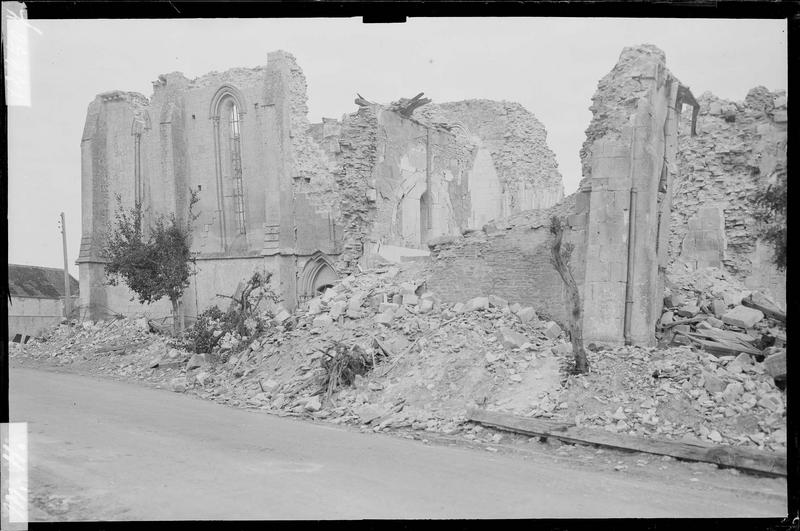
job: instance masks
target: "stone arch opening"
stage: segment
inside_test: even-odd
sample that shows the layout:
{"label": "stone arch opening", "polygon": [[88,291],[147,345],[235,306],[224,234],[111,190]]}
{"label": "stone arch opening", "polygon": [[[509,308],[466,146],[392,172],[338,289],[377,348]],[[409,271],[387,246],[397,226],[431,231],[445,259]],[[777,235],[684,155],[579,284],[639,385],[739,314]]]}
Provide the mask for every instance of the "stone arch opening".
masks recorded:
{"label": "stone arch opening", "polygon": [[300,302],[305,301],[319,295],[332,286],[340,278],[332,264],[324,254],[318,252],[313,255],[306,264],[300,276],[298,284],[298,298]]}

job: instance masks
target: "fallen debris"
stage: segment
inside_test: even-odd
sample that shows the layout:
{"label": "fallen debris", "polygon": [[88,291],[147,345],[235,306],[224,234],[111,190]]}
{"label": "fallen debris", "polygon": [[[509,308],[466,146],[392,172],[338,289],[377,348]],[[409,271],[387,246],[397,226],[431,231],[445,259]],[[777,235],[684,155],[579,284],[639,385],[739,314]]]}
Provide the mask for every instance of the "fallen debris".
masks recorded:
{"label": "fallen debris", "polygon": [[644,438],[627,435],[622,435],[600,430],[578,427],[574,424],[555,422],[539,419],[534,419],[473,408],[468,411],[467,416],[468,420],[489,426],[530,436],[552,437],[571,443],[581,443],[626,450],[669,456],[686,460],[706,462],[773,476],[787,476],[786,454],[759,451],[747,448],[740,448],[718,445],[710,445],[696,441],[679,441],[657,438]]}

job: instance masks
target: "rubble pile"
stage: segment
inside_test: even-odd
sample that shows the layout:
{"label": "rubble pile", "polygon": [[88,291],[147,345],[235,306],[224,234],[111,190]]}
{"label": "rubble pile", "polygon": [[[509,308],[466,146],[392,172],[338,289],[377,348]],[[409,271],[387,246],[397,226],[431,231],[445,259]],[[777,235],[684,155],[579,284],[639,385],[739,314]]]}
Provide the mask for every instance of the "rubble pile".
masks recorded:
{"label": "rubble pile", "polygon": [[674,344],[695,345],[713,354],[738,356],[742,352],[752,357],[754,361],[764,361],[770,376],[782,384],[786,376],[785,366],[786,340],[785,313],[778,305],[759,292],[746,289],[737,279],[722,270],[709,267],[683,273],[672,273],[665,291],[664,305],[665,311],[659,321],[659,336],[662,344]]}
{"label": "rubble pile", "polygon": [[716,356],[684,345],[665,349],[624,347],[587,353],[591,370],[589,376],[570,376],[563,389],[543,402],[537,415],[559,420],[567,420],[580,426],[597,427],[616,433],[741,446],[747,446],[776,451],[786,451],[786,396],[775,384],[764,364],[743,353],[736,356]]}
{"label": "rubble pile", "polygon": [[[443,304],[436,294],[426,291],[419,264],[406,264],[402,267],[386,267],[346,278],[324,294],[303,304],[283,331],[274,334],[250,352],[230,359],[214,376],[222,380],[236,382],[229,400],[295,415],[309,415],[338,422],[369,424],[376,429],[407,427],[453,432],[463,421],[468,406],[528,394],[527,402],[535,400],[535,389],[560,386],[560,364],[553,351],[567,352],[557,323],[540,321],[531,308],[522,308],[495,297],[480,297],[452,305]],[[326,397],[327,366],[331,358],[342,354],[341,344],[361,351],[370,370],[355,376],[352,387],[346,386]]]}
{"label": "rubble pile", "polygon": [[778,320],[764,316],[754,323],[733,320],[751,295],[719,271],[705,270],[672,280],[667,298],[675,319],[691,319],[689,333],[709,333],[704,324],[721,324],[716,333],[754,337],[774,332],[775,341],[769,347],[739,340],[735,354],[712,352],[696,341],[662,348],[625,347],[589,350],[590,374],[567,376],[573,348],[556,322],[541,320],[532,308],[524,308],[493,295],[447,305],[426,287],[424,264],[408,263],[384,266],[343,279],[316,298],[306,301],[292,314],[274,311],[269,332],[255,339],[237,335],[218,342],[209,355],[181,350],[176,341],[148,331],[148,321],[129,319],[58,327],[48,339],[18,347],[11,355],[71,365],[110,375],[143,380],[150,384],[236,406],[359,426],[364,430],[420,430],[460,435],[478,442],[493,442],[493,431],[465,421],[467,408],[478,407],[531,417],[558,419],[622,434],[687,439],[777,451],[786,449],[785,392],[778,385],[770,360],[782,350],[785,361],[785,329]]}

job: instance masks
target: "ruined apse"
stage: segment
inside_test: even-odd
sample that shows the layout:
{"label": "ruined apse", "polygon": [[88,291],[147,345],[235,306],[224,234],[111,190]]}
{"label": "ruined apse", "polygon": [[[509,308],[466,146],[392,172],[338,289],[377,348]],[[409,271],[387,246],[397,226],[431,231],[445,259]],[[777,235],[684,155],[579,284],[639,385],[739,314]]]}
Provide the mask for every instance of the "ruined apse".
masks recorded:
{"label": "ruined apse", "polygon": [[458,234],[519,210],[549,207],[563,197],[563,186],[551,151],[546,147],[543,127],[519,105],[485,101],[446,104],[427,112],[404,113],[399,108],[359,100],[357,111],[312,125],[307,120],[306,78],[291,53],[271,52],[265,67],[233,69],[189,80],[180,72],[162,75],[153,83],[152,97],[118,90],[98,95],[89,107],[82,140],[82,241],[79,260],[82,306],[92,320],[112,313],[169,315],[167,301],[141,307],[126,287],[105,285],[102,250],[104,235],[117,207],[116,194],[128,208],[138,201],[143,205],[146,223],[161,212],[186,216],[190,188],[199,194],[192,239],[196,273],[181,302],[181,311],[190,318],[212,304],[225,304],[218,295],[229,295],[256,270],[271,271],[273,286],[289,308],[319,292],[338,278],[381,260],[428,254],[426,243],[437,236]]}

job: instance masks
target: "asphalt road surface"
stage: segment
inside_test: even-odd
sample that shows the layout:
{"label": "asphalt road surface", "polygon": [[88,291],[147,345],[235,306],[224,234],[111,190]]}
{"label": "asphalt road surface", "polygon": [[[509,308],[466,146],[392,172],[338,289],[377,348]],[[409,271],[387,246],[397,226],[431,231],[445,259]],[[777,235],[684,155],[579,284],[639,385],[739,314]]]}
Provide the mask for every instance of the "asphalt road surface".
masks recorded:
{"label": "asphalt road surface", "polygon": [[173,393],[110,380],[13,367],[10,376],[11,420],[28,422],[30,520],[158,520],[438,518],[644,517],[785,516],[786,494],[698,486],[681,477],[644,479],[547,460],[530,460],[468,448],[456,448],[269,415],[263,412],[241,410]]}

